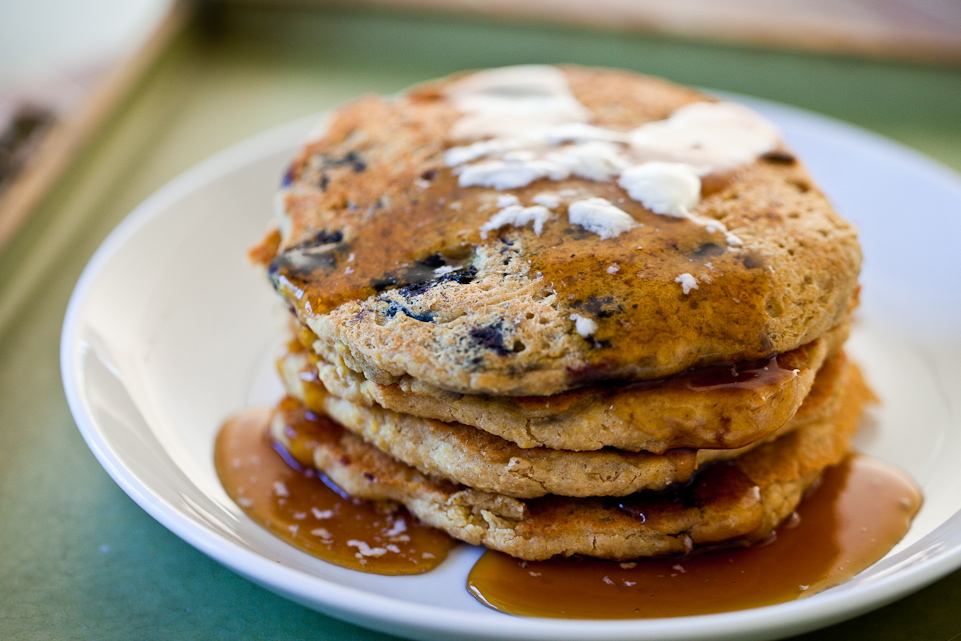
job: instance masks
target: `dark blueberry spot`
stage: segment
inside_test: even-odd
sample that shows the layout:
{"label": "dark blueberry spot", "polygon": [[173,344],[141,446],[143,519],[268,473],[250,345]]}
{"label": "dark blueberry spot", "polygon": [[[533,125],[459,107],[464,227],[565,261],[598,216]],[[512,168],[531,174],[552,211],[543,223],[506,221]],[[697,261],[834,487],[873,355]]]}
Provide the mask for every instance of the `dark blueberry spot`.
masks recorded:
{"label": "dark blueberry spot", "polygon": [[315,236],[315,240],[317,244],[324,245],[322,244],[338,243],[343,240],[343,235],[341,231],[337,230],[331,232],[324,230],[320,230]]}
{"label": "dark blueberry spot", "polygon": [[434,269],[447,265],[446,261],[439,253],[435,253],[419,261],[423,265],[429,268]]}
{"label": "dark blueberry spot", "polygon": [[354,172],[359,173],[365,171],[367,167],[365,162],[361,160],[355,151],[351,151],[346,154],[342,160],[342,163],[349,165]]}
{"label": "dark blueberry spot", "polygon": [[435,270],[439,267],[447,265],[443,258],[435,254],[423,260],[412,263],[398,277],[398,281],[407,285],[419,285],[432,280],[436,277]]}
{"label": "dark blueberry spot", "polygon": [[321,174],[320,178],[318,182],[319,189],[322,191],[326,191],[329,185],[329,177],[325,174]]}
{"label": "dark blueberry spot", "polygon": [[478,327],[472,328],[469,332],[471,339],[478,344],[493,351],[502,357],[512,352],[504,344],[503,326],[499,321],[485,327]]}
{"label": "dark blueberry spot", "polygon": [[399,290],[401,294],[408,298],[422,294],[429,290],[435,283],[432,281],[429,280],[404,286]]}
{"label": "dark blueberry spot", "polygon": [[788,152],[780,150],[776,150],[765,153],[759,157],[763,160],[775,164],[791,165],[795,164],[796,160],[795,156]]}
{"label": "dark blueberry spot", "polygon": [[308,252],[299,247],[295,247],[287,250],[273,259],[268,267],[268,274],[275,279],[282,277],[305,280],[318,270],[325,270],[335,267],[338,260],[336,255],[332,252]]}
{"label": "dark blueberry spot", "polygon": [[367,166],[356,151],[350,151],[340,158],[324,155],[321,156],[322,167],[350,167],[354,172],[359,173],[366,170]]}
{"label": "dark blueberry spot", "polygon": [[[424,293],[436,285],[447,282],[455,282],[459,284],[468,284],[476,277],[476,268],[472,267],[457,270],[443,274],[437,275],[431,278],[403,286],[400,291],[404,296],[409,297],[416,296]],[[414,280],[414,278],[408,278],[405,280]],[[409,272],[407,276],[413,276]]]}
{"label": "dark blueberry spot", "polygon": [[696,251],[693,253],[692,257],[698,259],[710,258],[722,254],[726,251],[726,248],[714,243],[704,243],[698,247]]}
{"label": "dark blueberry spot", "polygon": [[397,285],[397,279],[392,276],[387,276],[380,279],[376,279],[371,282],[371,285],[376,292],[380,292],[390,287]]}
{"label": "dark blueberry spot", "polygon": [[[343,240],[343,235],[341,231],[337,230],[332,231],[322,230],[315,233],[310,237],[298,243],[287,248],[283,254],[294,253],[305,253],[312,249],[332,244],[341,243]],[[329,252],[313,252],[313,254],[320,255],[323,253],[329,254]],[[346,245],[341,245],[339,249],[346,249]]]}
{"label": "dark blueberry spot", "polygon": [[428,169],[421,174],[421,178],[424,180],[431,181],[435,179],[437,174],[436,169]]}
{"label": "dark blueberry spot", "polygon": [[413,319],[422,322],[433,322],[433,317],[430,312],[419,314],[411,311],[403,305],[394,301],[390,301],[387,310],[383,313],[390,318],[394,318],[398,312],[400,312]]}
{"label": "dark blueberry spot", "polygon": [[612,296],[593,296],[584,301],[576,301],[572,303],[572,307],[589,315],[599,318],[607,318],[621,311],[622,307]]}
{"label": "dark blueberry spot", "polygon": [[[453,258],[440,253],[434,253],[408,265],[403,269],[389,273],[379,279],[372,282],[372,287],[379,292],[392,287],[398,287],[400,293],[409,298],[424,293],[437,284],[448,282],[455,282],[461,284],[468,284],[476,277],[476,267],[460,267],[464,259]],[[453,271],[438,274],[437,270],[444,267],[453,268]]]}
{"label": "dark blueberry spot", "polygon": [[286,187],[290,186],[293,182],[294,178],[294,167],[291,165],[285,172],[282,179],[281,184],[282,187]]}
{"label": "dark blueberry spot", "polygon": [[476,276],[477,268],[472,266],[467,268],[447,273],[440,276],[437,280],[442,282],[449,281],[453,281],[459,284],[467,284],[473,281]]}

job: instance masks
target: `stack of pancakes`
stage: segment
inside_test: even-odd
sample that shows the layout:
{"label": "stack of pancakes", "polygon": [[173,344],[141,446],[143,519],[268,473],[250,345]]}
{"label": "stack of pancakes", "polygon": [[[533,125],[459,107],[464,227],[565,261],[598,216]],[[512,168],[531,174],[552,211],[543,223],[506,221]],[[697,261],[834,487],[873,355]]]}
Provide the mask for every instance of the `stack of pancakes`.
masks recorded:
{"label": "stack of pancakes", "polygon": [[[470,73],[419,86],[393,98],[366,97],[336,111],[293,160],[278,196],[277,225],[252,252],[290,308],[294,336],[278,367],[289,396],[274,412],[273,436],[356,498],[401,502],[420,519],[464,540],[530,560],[577,554],[614,559],[685,553],[699,547],[754,543],[770,538],[828,467],[844,460],[869,391],[842,349],[856,302],[860,252],[855,229],[835,213],[772,126],[750,110],[656,79],[613,70],[527,66]],[[313,420],[341,426],[303,445],[289,425],[305,412]]]}

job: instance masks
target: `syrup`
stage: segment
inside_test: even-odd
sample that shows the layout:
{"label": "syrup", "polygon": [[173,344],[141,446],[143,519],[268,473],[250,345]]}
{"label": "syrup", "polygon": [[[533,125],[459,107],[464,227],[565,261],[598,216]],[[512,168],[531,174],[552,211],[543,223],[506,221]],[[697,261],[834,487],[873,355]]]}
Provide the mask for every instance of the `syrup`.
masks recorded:
{"label": "syrup", "polygon": [[[525,562],[497,552],[486,551],[468,575],[467,588],[482,604],[515,615],[568,618],[615,619],[689,616],[753,608],[800,599],[846,581],[884,556],[906,533],[921,504],[920,491],[904,473],[876,459],[857,454],[826,473],[819,487],[801,503],[796,516],[780,528],[773,542],[751,547],[705,551],[686,557],[639,560],[625,563],[579,558]],[[230,497],[255,521],[293,546],[336,565],[374,574],[396,575],[425,573],[438,565],[456,542],[444,533],[421,524],[403,508],[350,499],[321,474],[296,461],[307,461],[311,439],[336,438],[342,427],[302,409],[282,406],[289,434],[294,435],[289,453],[268,437],[269,411],[251,411],[227,421],[217,439],[215,453],[216,469]]]}
{"label": "syrup", "polygon": [[621,563],[588,559],[563,559],[528,563],[490,550],[480,558],[468,577],[468,589],[479,600],[493,609],[517,615],[570,618],[615,619],[688,616],[746,609],[785,602],[808,596],[846,581],[880,559],[904,536],[921,503],[920,491],[901,471],[870,457],[858,455],[825,473],[821,486],[799,506],[798,517],[780,528],[774,542],[752,547],[710,551],[682,558],[670,558]]}
{"label": "syrup", "polygon": [[[286,542],[307,553],[339,566],[370,573],[389,575],[407,575],[427,572],[443,561],[456,542],[443,532],[423,525],[402,507],[361,501],[347,497],[315,470],[300,465],[270,439],[267,429],[271,411],[257,409],[232,418],[223,427],[215,444],[215,463],[218,474],[229,496],[256,522]],[[318,422],[303,426],[319,432],[331,426]]]}

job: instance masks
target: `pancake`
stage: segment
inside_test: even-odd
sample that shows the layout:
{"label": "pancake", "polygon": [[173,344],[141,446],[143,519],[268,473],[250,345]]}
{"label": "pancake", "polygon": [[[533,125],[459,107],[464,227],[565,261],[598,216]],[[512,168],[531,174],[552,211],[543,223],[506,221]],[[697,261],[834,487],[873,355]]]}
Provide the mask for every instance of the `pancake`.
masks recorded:
{"label": "pancake", "polygon": [[[314,356],[311,360],[322,385],[333,395],[358,404],[382,407],[396,412],[476,427],[526,448],[541,447],[580,451],[611,447],[623,450],[662,453],[674,448],[717,449],[743,447],[764,438],[782,426],[801,406],[825,360],[837,351],[848,335],[847,321],[808,344],[772,359],[696,369],[673,377],[615,386],[592,385],[549,397],[517,397],[456,394],[408,380],[401,384],[381,385],[368,380],[340,362],[331,363]],[[291,365],[301,376],[310,376],[305,363]],[[295,360],[308,358],[305,353],[287,356]],[[300,340],[312,345],[311,335]],[[297,342],[290,349],[300,351]]]}
{"label": "pancake", "polygon": [[597,382],[662,378],[696,367],[766,358],[807,345],[843,321],[855,294],[861,256],[854,227],[839,217],[769,124],[748,110],[663,81],[619,71],[534,66],[477,72],[423,85],[391,99],[366,97],[334,112],[324,133],[307,143],[289,167],[278,200],[278,226],[252,254],[265,264],[276,289],[317,337],[313,348],[325,362],[341,364],[379,386],[413,382],[461,394],[546,397]]}
{"label": "pancake", "polygon": [[[465,425],[422,418],[379,408],[359,405],[330,394],[315,379],[308,364],[294,351],[281,360],[279,369],[287,391],[312,411],[327,415],[348,430],[396,459],[425,473],[478,489],[519,498],[531,498],[551,494],[567,496],[621,496],[644,490],[660,490],[672,484],[687,482],[695,470],[709,463],[737,457],[764,441],[760,439],[738,449],[674,449],[662,455],[643,452],[636,453],[612,449],[582,452],[540,447],[524,449],[509,441]],[[789,421],[773,432],[773,436],[782,435],[811,420],[822,420],[836,412],[844,379],[845,357],[841,354],[832,357],[819,374],[797,421]],[[274,437],[285,446],[291,445],[282,432]]]}
{"label": "pancake", "polygon": [[423,521],[471,544],[480,544],[527,560],[540,560],[556,556],[582,555],[617,560],[649,556],[685,554],[697,548],[756,543],[771,538],[776,527],[790,516],[807,491],[816,485],[824,469],[842,461],[848,453],[864,402],[872,397],[855,365],[845,367],[844,393],[835,413],[807,424],[730,461],[707,466],[687,485],[658,492],[642,492],[625,497],[570,498],[551,495],[527,500],[473,489],[425,474],[394,459],[343,428],[326,416],[310,414],[295,398],[284,399],[273,414],[273,433],[286,435],[290,453],[298,462],[314,466],[353,497],[400,502]]}
{"label": "pancake", "polygon": [[465,541],[531,560],[576,555],[622,560],[767,541],[829,467],[844,460],[870,390],[843,352],[857,298],[861,256],[855,228],[838,216],[771,123],[744,107],[657,79],[621,71],[576,67],[522,66],[467,73],[424,84],[391,98],[368,96],[337,109],[292,159],[277,197],[275,225],[251,253],[291,312],[295,338],[277,363],[287,395],[272,413],[271,435],[300,464],[314,467],[352,498],[401,503],[423,521]]}

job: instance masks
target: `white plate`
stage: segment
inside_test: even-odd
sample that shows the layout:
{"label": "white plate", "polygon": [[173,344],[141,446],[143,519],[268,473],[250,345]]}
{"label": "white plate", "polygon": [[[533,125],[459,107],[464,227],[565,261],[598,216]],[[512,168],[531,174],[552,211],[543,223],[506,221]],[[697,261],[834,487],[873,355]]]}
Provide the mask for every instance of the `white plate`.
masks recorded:
{"label": "white plate", "polygon": [[961,371],[960,295],[961,182],[957,176],[914,153],[855,128],[786,107],[748,101],[779,124],[843,214],[860,225],[866,257],[861,318],[850,345],[884,402],[860,437],[860,450],[893,462],[910,473],[922,486],[926,502],[906,538],[883,560],[846,584],[801,601],[734,613],[671,619],[619,621],[580,621],[517,618],[488,610],[468,595],[463,583],[479,551],[462,545],[434,572],[418,577],[385,577],[359,573],[326,564],[294,549],[255,525],[228,499],[216,476],[211,459],[215,432],[225,417],[245,406],[271,403],[280,393],[269,363],[281,336],[275,297],[264,277],[245,263],[245,250],[263,231],[272,212],[272,197],[286,160],[313,123],[301,121],[252,139],[195,167],[143,203],[103,244],[83,274],[70,303],[62,337],[62,373],[70,406],[89,446],[117,483],[154,518],[204,553],[268,589],[323,612],[368,627],[413,638],[568,639],[764,639],[798,633],[848,618],[885,604],[927,584],[961,566]]}

